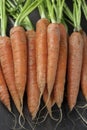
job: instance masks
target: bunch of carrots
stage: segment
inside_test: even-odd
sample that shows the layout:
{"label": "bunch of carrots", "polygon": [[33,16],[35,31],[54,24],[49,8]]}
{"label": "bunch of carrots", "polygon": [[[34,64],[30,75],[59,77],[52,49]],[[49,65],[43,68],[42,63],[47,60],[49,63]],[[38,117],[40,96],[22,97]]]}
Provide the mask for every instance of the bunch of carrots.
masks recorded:
{"label": "bunch of carrots", "polygon": [[[85,17],[87,17],[87,6],[85,0],[73,0],[73,11],[71,11],[64,0],[46,0],[45,2],[42,0],[25,0],[27,1],[20,0],[20,2],[17,0],[0,0],[0,32],[1,36],[0,37],[0,100],[6,107],[11,113],[12,111],[10,103],[10,94],[18,111],[21,116],[23,116],[23,97],[26,90],[27,96],[27,102],[29,111],[33,120],[37,116],[38,110],[40,113],[46,107],[50,116],[54,119],[52,115],[52,107],[56,104],[61,112],[61,106],[64,98],[65,82],[66,84],[67,94],[67,99],[68,105],[71,111],[76,108],[76,104],[79,90],[81,85],[82,93],[87,101],[87,38],[86,33],[82,30],[81,25],[81,9],[82,7]],[[41,19],[37,20],[36,27],[35,31],[30,18],[29,20],[29,15],[37,6]],[[6,36],[7,24],[7,16],[14,25],[10,30],[9,36]],[[73,26],[74,30],[70,36],[68,34],[67,24],[66,26],[67,20]],[[45,106],[39,111],[42,97],[45,104]]]}

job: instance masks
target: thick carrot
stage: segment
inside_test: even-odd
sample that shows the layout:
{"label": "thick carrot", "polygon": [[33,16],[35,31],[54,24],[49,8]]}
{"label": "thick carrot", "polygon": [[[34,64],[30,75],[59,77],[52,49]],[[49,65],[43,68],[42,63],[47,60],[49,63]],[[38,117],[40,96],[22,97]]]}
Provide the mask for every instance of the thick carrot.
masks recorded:
{"label": "thick carrot", "polygon": [[[55,104],[54,95],[53,91],[50,97],[48,104],[47,102],[48,98],[48,93],[47,88],[46,86],[43,94],[43,98],[44,102],[45,103],[48,111],[51,116],[51,110],[52,106]],[[47,104],[46,104],[46,103],[47,103]]]}
{"label": "thick carrot", "polygon": [[10,99],[9,93],[7,88],[6,84],[3,73],[0,65],[0,101],[5,105],[7,109],[11,112]]}
{"label": "thick carrot", "polygon": [[57,24],[59,25],[60,33],[60,43],[59,56],[57,70],[56,78],[54,88],[54,97],[55,101],[59,108],[61,108],[61,106],[63,99],[64,91],[65,81],[66,71],[67,57],[67,33],[65,28],[63,24]]}
{"label": "thick carrot", "polygon": [[31,30],[32,31],[27,31],[26,36],[27,34],[28,46],[28,72],[27,87],[27,98],[28,108],[32,116],[32,120],[33,119],[35,118],[38,111],[38,110],[40,103],[40,92],[37,84],[37,80],[36,67],[36,50],[35,48],[36,44],[36,40],[35,42],[36,38],[35,31]]}
{"label": "thick carrot", "polygon": [[38,86],[40,90],[41,95],[40,93],[41,97],[44,91],[47,80],[46,81],[47,77],[47,74],[46,76],[47,72],[47,26],[49,25],[49,21],[47,19],[43,18],[39,20],[36,25],[36,57],[37,71],[37,80]]}
{"label": "thick carrot", "polygon": [[67,83],[67,97],[68,103],[70,110],[72,110],[76,103],[79,90],[80,83],[81,71],[82,66],[83,50],[83,39],[81,34],[79,33],[81,32],[73,32],[70,37],[69,40],[69,48],[68,63],[68,68]]}
{"label": "thick carrot", "polygon": [[47,29],[47,35],[48,49],[48,56],[47,71],[47,83],[48,97],[49,98],[53,89],[53,88],[55,81],[57,68],[59,53],[59,48],[60,44],[59,46],[60,40],[60,33],[59,28],[57,23],[53,23],[49,24],[49,25]]}
{"label": "thick carrot", "polygon": [[17,90],[22,104],[23,104],[23,97],[25,89],[26,83],[27,67],[27,48],[26,35],[25,30],[20,26],[15,26],[17,27],[13,27],[10,31],[10,35],[12,48],[13,57],[14,65],[15,81]]}
{"label": "thick carrot", "polygon": [[10,39],[9,37],[5,36],[1,37],[0,35],[0,59],[1,65],[5,79],[10,93],[15,104],[17,109],[18,109],[19,113],[21,110],[21,106],[19,98],[16,87],[15,82],[14,71],[13,60],[12,51]]}
{"label": "thick carrot", "polygon": [[82,68],[81,77],[81,88],[84,96],[87,101],[87,38],[86,33],[82,31],[82,34],[81,32],[83,39],[84,44],[83,55]]}

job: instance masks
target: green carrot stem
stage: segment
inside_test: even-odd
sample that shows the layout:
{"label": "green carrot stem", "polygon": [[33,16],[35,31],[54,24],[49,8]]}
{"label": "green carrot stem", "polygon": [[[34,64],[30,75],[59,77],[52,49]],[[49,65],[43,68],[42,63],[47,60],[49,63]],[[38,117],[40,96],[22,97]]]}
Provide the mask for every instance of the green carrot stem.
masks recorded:
{"label": "green carrot stem", "polygon": [[80,26],[81,18],[81,2],[82,4],[81,0],[77,1],[79,0],[74,0],[73,9],[73,14],[74,22],[74,26],[75,30],[74,28],[75,31],[80,31],[81,29],[81,24]]}
{"label": "green carrot stem", "polygon": [[51,20],[52,23],[56,23],[55,13],[54,12],[54,8],[51,2],[49,1],[51,0],[46,0],[48,10],[49,14],[49,16]]}
{"label": "green carrot stem", "polygon": [[67,5],[68,4],[64,3],[64,12],[69,19],[73,22],[73,15],[71,11]]}
{"label": "green carrot stem", "polygon": [[23,9],[17,18],[15,22],[15,26],[21,25],[20,24],[26,16],[30,14],[42,1],[43,0],[39,0],[39,3],[38,0],[35,0],[31,5],[27,5],[29,6],[24,10],[24,9],[26,5],[24,5]]}
{"label": "green carrot stem", "polygon": [[[41,18],[46,18],[45,9],[43,2],[38,6],[38,8]],[[38,1],[39,1],[40,0],[38,0]]]}
{"label": "green carrot stem", "polygon": [[5,0],[1,0],[0,2],[0,6],[1,18],[1,35],[4,36],[6,35],[6,31],[7,23],[7,19],[5,7]]}
{"label": "green carrot stem", "polygon": [[85,0],[82,0],[82,9],[86,19],[87,21],[87,5]]}
{"label": "green carrot stem", "polygon": [[60,23],[61,23],[61,21],[63,13],[63,9],[65,1],[66,0],[57,0],[57,6],[58,10],[57,17],[57,22]]}

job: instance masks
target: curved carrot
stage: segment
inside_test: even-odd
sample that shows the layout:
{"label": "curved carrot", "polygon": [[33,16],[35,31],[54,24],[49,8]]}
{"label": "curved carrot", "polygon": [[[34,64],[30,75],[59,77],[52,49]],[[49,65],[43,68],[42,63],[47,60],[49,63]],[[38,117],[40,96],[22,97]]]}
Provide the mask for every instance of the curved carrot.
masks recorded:
{"label": "curved carrot", "polygon": [[35,33],[32,29],[31,31],[27,31],[26,36],[27,34],[28,48],[28,74],[27,89],[27,98],[28,108],[32,116],[32,120],[33,119],[35,118],[38,111],[38,110],[40,103],[40,92],[37,84],[37,80],[36,67],[36,52],[35,47],[36,43],[35,40],[36,38]]}
{"label": "curved carrot", "polygon": [[80,83],[81,71],[82,66],[83,50],[83,43],[82,34],[81,36],[80,32],[73,32],[70,37],[69,40],[69,48],[68,63],[68,69],[67,84],[67,97],[68,103],[70,110],[72,110],[76,103],[79,90]]}
{"label": "curved carrot", "polygon": [[47,83],[48,97],[50,97],[51,93],[52,92],[55,81],[57,68],[59,53],[59,48],[60,44],[59,46],[60,40],[60,33],[59,28],[57,23],[53,23],[49,24],[49,25],[47,29],[47,35],[48,49],[48,56],[47,71]]}
{"label": "curved carrot", "polygon": [[10,38],[6,36],[2,36],[4,37],[0,37],[0,59],[1,65],[5,79],[10,93],[15,104],[17,109],[18,109],[19,113],[21,111],[21,107],[19,98],[16,87],[15,83],[14,70],[13,62],[12,51],[11,45]]}
{"label": "curved carrot", "polygon": [[0,65],[0,101],[5,105],[7,109],[11,112],[10,99],[9,93],[7,88],[6,84],[3,73]]}
{"label": "curved carrot", "polygon": [[82,33],[81,32],[83,39],[84,44],[83,55],[82,68],[81,77],[81,88],[84,96],[87,101],[87,37],[85,32],[83,30]]}
{"label": "curved carrot", "polygon": [[47,26],[49,25],[49,21],[47,19],[43,18],[39,20],[36,25],[36,57],[37,71],[37,80],[38,86],[40,90],[41,95],[40,93],[41,97],[44,91],[47,80],[46,81],[47,77],[46,78],[47,74],[46,76],[47,72]]}
{"label": "curved carrot", "polygon": [[61,107],[61,105],[63,101],[64,89],[65,84],[66,72],[67,58],[67,33],[65,28],[63,24],[57,24],[59,25],[60,35],[60,41],[59,56],[58,61],[57,72],[55,81],[54,90],[54,97],[55,101],[60,109]]}
{"label": "curved carrot", "polygon": [[27,67],[27,48],[26,35],[25,30],[20,26],[16,26],[14,27],[10,30],[10,34],[12,49],[13,57],[14,65],[15,81],[17,90],[22,104],[23,104],[23,97],[25,89],[26,83]]}

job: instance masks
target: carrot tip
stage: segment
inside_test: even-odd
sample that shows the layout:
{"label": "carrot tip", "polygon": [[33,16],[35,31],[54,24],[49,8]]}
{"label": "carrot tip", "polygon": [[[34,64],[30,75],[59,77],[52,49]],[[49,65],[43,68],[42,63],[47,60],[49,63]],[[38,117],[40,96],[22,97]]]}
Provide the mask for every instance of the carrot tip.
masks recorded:
{"label": "carrot tip", "polygon": [[70,111],[72,111],[74,107],[74,105],[70,105],[72,106],[69,106]]}

